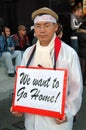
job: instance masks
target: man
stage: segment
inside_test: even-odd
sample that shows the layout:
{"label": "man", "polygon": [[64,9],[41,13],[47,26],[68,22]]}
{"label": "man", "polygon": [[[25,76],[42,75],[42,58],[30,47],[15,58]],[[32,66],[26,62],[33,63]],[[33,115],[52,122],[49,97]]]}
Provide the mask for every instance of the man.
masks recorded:
{"label": "man", "polygon": [[[58,28],[58,22],[57,24],[58,19],[58,15],[52,10],[48,8],[44,7],[33,12],[32,15],[32,19],[34,22],[34,29],[36,36],[38,40],[37,40],[36,44],[27,49],[24,54],[23,57],[21,65],[24,66],[39,66],[39,65],[44,67],[53,68],[63,68],[68,70],[68,83],[65,108],[65,113],[63,119],[55,118],[44,116],[32,114],[29,114],[25,113],[25,124],[26,130],[72,130],[73,121],[73,117],[76,115],[79,110],[81,106],[82,96],[82,79],[80,65],[78,57],[75,51],[69,46],[62,41],[60,42],[59,38],[57,38],[57,42],[55,42],[56,36],[56,32]],[[55,49],[55,45],[60,48],[57,50],[58,56],[56,60],[55,55],[54,53],[56,48]],[[21,116],[22,114],[23,113],[11,112],[16,116]],[[37,47],[34,49],[35,45]],[[32,55],[33,52],[33,57]],[[32,56],[32,60],[31,58]]]}
{"label": "man", "polygon": [[[15,75],[16,67],[20,65],[21,61],[21,52],[20,51],[16,51],[14,45],[14,43],[10,35],[11,34],[10,29],[9,27],[4,27],[3,31],[3,35],[1,36],[2,38],[2,42],[0,43],[1,45],[2,50],[1,48],[2,51],[1,51],[3,59],[5,60],[6,65],[8,74],[10,77],[14,77]],[[15,59],[15,68],[12,61],[12,60]]]}
{"label": "man", "polygon": [[24,25],[19,25],[18,28],[18,33],[13,35],[13,37],[12,37],[14,41],[15,45],[15,50],[20,50],[22,54],[23,54],[23,53],[27,47],[31,46],[30,45],[28,36],[25,34],[27,33],[26,28]]}
{"label": "man", "polygon": [[76,5],[73,10],[72,14],[71,15],[71,27],[72,33],[76,33],[77,29],[79,29],[80,25],[82,24],[83,20],[81,20],[83,15],[83,11],[81,6],[77,5]]}
{"label": "man", "polygon": [[81,6],[77,5],[76,6],[75,5],[71,14],[71,46],[75,49],[78,54],[79,50],[79,40],[78,39],[80,35],[79,31],[78,33],[79,28],[81,25],[83,21],[82,17],[83,19],[82,15],[83,17],[83,11]]}

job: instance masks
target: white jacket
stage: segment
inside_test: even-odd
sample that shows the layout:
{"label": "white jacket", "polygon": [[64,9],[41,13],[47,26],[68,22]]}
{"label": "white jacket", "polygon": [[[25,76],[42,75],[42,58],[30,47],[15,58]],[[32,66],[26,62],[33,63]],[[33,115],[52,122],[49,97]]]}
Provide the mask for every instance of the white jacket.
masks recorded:
{"label": "white jacket", "polygon": [[[74,49],[70,47],[70,46],[66,44],[62,41],[61,41],[62,43],[60,51],[57,62],[56,63],[56,68],[64,68],[68,69],[68,82],[67,95],[66,99],[65,112],[67,115],[68,121],[60,125],[57,124],[55,118],[48,117],[39,115],[29,114],[26,113],[25,116],[25,124],[26,130],[72,130],[73,122],[73,116],[76,115],[79,110],[81,106],[82,98],[82,89],[83,91],[82,77],[80,65],[78,56]],[[34,47],[34,45],[30,47],[25,51],[25,52],[23,56],[22,62],[21,64],[22,66],[26,66],[27,63],[31,53]],[[33,66],[34,56],[33,57],[30,63],[30,66]]]}

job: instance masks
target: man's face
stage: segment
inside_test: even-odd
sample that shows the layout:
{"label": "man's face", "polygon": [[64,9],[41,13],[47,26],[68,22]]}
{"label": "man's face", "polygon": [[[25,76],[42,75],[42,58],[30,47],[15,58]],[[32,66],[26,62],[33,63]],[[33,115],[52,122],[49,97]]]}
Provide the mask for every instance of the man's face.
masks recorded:
{"label": "man's face", "polygon": [[41,45],[46,46],[47,46],[53,37],[54,33],[55,32],[56,32],[58,27],[56,26],[58,25],[50,22],[39,22],[34,25],[34,29],[36,36],[39,40]]}
{"label": "man's face", "polygon": [[77,10],[77,16],[80,17],[84,14],[83,13],[82,9],[78,9],[80,10]]}
{"label": "man's face", "polygon": [[5,28],[5,33],[6,37],[9,37],[11,33],[9,28]]}
{"label": "man's face", "polygon": [[20,36],[25,36],[26,34],[26,29],[22,29],[18,31]]}

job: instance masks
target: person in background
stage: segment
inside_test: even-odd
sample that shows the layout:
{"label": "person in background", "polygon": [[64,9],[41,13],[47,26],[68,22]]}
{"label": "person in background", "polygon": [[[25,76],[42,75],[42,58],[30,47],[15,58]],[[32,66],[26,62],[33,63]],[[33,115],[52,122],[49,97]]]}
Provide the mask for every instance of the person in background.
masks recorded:
{"label": "person in background", "polygon": [[75,49],[78,54],[79,50],[79,38],[78,40],[80,33],[79,34],[78,30],[81,25],[83,21],[83,11],[81,6],[77,5],[76,6],[75,5],[71,14],[71,46]]}
{"label": "person in background", "polygon": [[73,36],[77,35],[77,28],[78,30],[81,24],[82,24],[83,20],[81,20],[83,15],[83,10],[81,6],[77,5],[76,5],[73,10],[71,14],[71,25],[72,35],[75,35]]}
{"label": "person in background", "polygon": [[[3,30],[3,34],[1,36],[2,39],[0,44],[1,46],[1,51],[2,57],[5,61],[7,69],[8,74],[10,77],[14,77],[15,75],[17,65],[18,67],[21,63],[21,52],[20,51],[16,51],[15,48],[14,43],[10,35],[11,35],[11,33],[10,28],[5,26]],[[13,61],[12,60],[15,59],[15,66],[14,68]]]}
{"label": "person in background", "polygon": [[[83,14],[83,9],[81,5],[76,5],[75,7],[74,5],[73,12],[71,15],[71,27],[72,31],[71,38],[71,45],[76,51],[81,58],[82,56],[79,55],[83,55],[83,57],[84,59],[85,57],[83,50],[84,49],[86,48],[86,18]],[[84,72],[82,68],[83,81],[83,85],[84,83],[86,86],[86,68],[85,70],[86,66],[86,60],[83,67],[82,64],[82,59],[81,61],[81,65],[83,69],[84,67]]]}
{"label": "person in background", "polygon": [[33,37],[31,43],[31,45],[34,45],[36,43],[37,39],[34,32],[34,26],[31,26],[30,29],[31,34]]}
{"label": "person in background", "polygon": [[[62,119],[51,117],[44,116],[35,114],[28,113],[24,113],[25,117],[25,126],[26,130],[68,130],[72,130],[73,126],[73,119],[79,110],[81,106],[82,98],[82,93],[83,87],[81,70],[80,65],[79,58],[77,54],[73,48],[72,48],[67,44],[62,41],[56,36],[56,33],[58,29],[58,15],[52,10],[46,7],[44,7],[37,10],[32,13],[32,19],[34,23],[34,29],[37,39],[37,40],[36,44],[28,48],[24,53],[21,65],[24,66],[31,66],[36,67],[39,65],[40,65],[46,68],[51,68],[55,69],[58,68],[67,69],[68,71],[67,87],[66,94],[66,99],[64,115]],[[22,113],[16,112],[17,111],[12,111],[12,107],[11,110],[11,111],[13,115],[18,116],[22,116]],[[56,45],[58,49],[59,47],[57,54],[58,52],[58,55],[57,60],[55,56]],[[30,56],[32,51],[33,55],[31,58]],[[27,62],[30,61],[31,59],[31,62]],[[75,67],[76,65],[76,69]]]}
{"label": "person in background", "polygon": [[27,35],[27,31],[25,26],[23,25],[19,25],[18,28],[18,33],[13,35],[12,37],[15,44],[15,50],[20,50],[23,56],[23,53],[26,49],[27,48],[30,46],[29,39]]}
{"label": "person in background", "polygon": [[62,39],[63,33],[63,26],[60,24],[58,24],[58,29],[56,33],[59,38]]}

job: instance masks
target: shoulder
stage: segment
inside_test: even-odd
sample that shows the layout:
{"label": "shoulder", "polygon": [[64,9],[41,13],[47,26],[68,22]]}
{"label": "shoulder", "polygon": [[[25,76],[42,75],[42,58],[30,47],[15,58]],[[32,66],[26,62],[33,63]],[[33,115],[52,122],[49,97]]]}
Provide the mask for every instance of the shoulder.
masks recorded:
{"label": "shoulder", "polygon": [[13,40],[11,36],[7,38],[10,40]]}
{"label": "shoulder", "polygon": [[34,48],[34,44],[33,46],[28,47],[25,51],[23,55],[22,61],[21,65],[26,65],[28,61],[28,59],[29,59],[32,52]]}
{"label": "shoulder", "polygon": [[76,19],[76,17],[72,12],[71,16],[71,20]]}
{"label": "shoulder", "polygon": [[3,39],[4,37],[4,35],[0,35],[0,39]]}
{"label": "shoulder", "polygon": [[66,55],[70,56],[71,54],[71,56],[76,55],[77,55],[76,51],[69,45],[62,41],[60,42],[62,42],[61,49]]}
{"label": "shoulder", "polygon": [[2,42],[2,45],[4,41],[5,43],[5,39],[4,35],[0,35],[0,45]]}
{"label": "shoulder", "polygon": [[13,34],[11,37],[14,39],[18,39],[19,38],[18,34]]}
{"label": "shoulder", "polygon": [[12,37],[8,37],[7,40],[12,42],[13,41]]}
{"label": "shoulder", "polygon": [[31,53],[33,50],[35,46],[35,44],[29,47],[25,50],[24,55],[28,55],[31,54]]}

